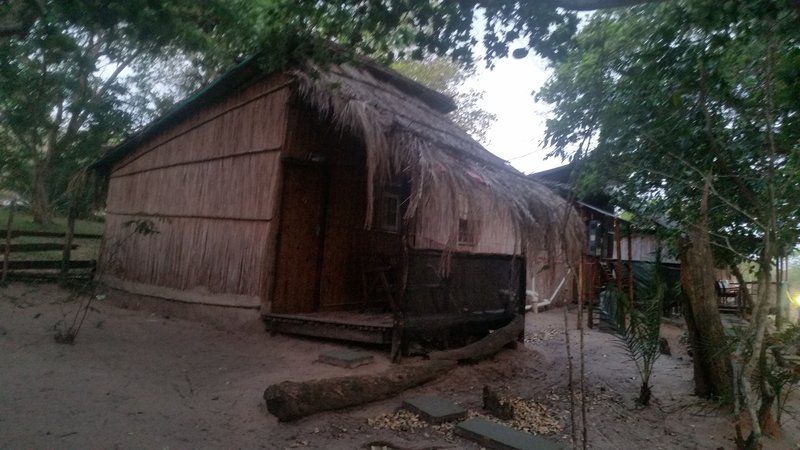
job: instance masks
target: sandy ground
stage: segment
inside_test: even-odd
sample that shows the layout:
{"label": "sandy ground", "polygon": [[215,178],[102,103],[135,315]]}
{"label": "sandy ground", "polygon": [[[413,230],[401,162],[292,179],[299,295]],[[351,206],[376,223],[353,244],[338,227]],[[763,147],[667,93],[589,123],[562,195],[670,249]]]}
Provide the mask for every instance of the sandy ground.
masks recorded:
{"label": "sandy ground", "polygon": [[[404,397],[430,392],[445,396],[474,411],[480,411],[482,386],[488,385],[506,394],[537,401],[556,425],[548,437],[569,444],[568,411],[562,309],[528,316],[525,345],[499,354],[493,360],[458,368],[445,377],[396,398],[338,412],[323,413],[291,423],[280,423],[265,411],[261,396],[266,385],[289,379],[296,380],[377,371],[389,366],[385,351],[365,349],[375,355],[375,364],[354,369],[343,369],[314,362],[321,351],[343,347],[328,342],[262,334],[232,334],[197,323],[171,319],[96,303],[74,345],[56,344],[52,325],[77,307],[64,301],[69,295],[51,285],[14,284],[0,292],[0,448],[300,448],[353,449],[381,440],[406,448],[478,448],[443,428],[425,427],[394,431],[368,421],[395,412]],[[633,400],[639,390],[635,370],[612,335],[588,330],[585,339],[588,434],[591,448],[614,449],[641,448],[733,448],[731,417],[691,395],[691,363],[678,340],[682,330],[674,326],[664,326],[675,356],[659,359],[653,380],[655,400],[649,408],[638,408]],[[800,401],[794,397],[784,418],[784,439],[766,441],[767,448],[796,448],[800,438]],[[573,343],[578,341],[578,332],[572,332]]]}

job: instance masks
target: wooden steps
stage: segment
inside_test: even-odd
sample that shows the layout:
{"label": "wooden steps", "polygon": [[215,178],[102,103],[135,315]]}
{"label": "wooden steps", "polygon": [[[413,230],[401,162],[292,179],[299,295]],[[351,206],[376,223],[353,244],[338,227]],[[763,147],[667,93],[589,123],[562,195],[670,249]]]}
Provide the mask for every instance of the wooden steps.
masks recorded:
{"label": "wooden steps", "polygon": [[266,313],[263,317],[267,330],[271,332],[323,338],[344,341],[374,344],[391,344],[392,321],[389,314],[326,313],[294,314],[280,314]]}

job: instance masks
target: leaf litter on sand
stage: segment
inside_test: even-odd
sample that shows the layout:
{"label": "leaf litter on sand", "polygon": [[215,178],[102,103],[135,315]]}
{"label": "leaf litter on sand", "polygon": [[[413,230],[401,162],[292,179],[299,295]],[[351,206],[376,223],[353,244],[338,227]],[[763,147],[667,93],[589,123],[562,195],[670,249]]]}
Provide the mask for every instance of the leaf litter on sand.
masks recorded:
{"label": "leaf litter on sand", "polygon": [[403,409],[401,409],[392,414],[384,414],[374,418],[367,419],[367,424],[373,428],[390,430],[395,431],[412,431],[415,429],[424,428],[428,424],[421,420],[418,415]]}
{"label": "leaf litter on sand", "polygon": [[[469,417],[479,417],[512,427],[518,430],[539,435],[553,434],[563,430],[564,424],[557,414],[552,411],[545,405],[537,401],[516,397],[510,397],[503,399],[510,403],[514,412],[514,418],[506,421],[498,419],[493,416],[477,411],[469,410]],[[446,440],[452,442],[454,438],[453,433],[455,423],[445,423],[431,426],[419,418],[419,416],[406,410],[401,409],[392,414],[385,414],[367,420],[368,425],[374,428],[396,431],[405,431],[414,432],[428,427],[432,430],[445,436]]]}
{"label": "leaf litter on sand", "polygon": [[510,420],[501,420],[493,416],[478,412],[470,412],[470,417],[479,417],[509,426],[518,430],[538,435],[544,435],[556,433],[563,429],[564,425],[560,418],[545,405],[537,401],[516,397],[508,397],[503,400],[510,403],[514,413],[514,417]]}
{"label": "leaf litter on sand", "polygon": [[532,343],[545,342],[551,340],[555,337],[563,335],[563,331],[556,328],[549,328],[537,332],[525,337],[525,343]]}

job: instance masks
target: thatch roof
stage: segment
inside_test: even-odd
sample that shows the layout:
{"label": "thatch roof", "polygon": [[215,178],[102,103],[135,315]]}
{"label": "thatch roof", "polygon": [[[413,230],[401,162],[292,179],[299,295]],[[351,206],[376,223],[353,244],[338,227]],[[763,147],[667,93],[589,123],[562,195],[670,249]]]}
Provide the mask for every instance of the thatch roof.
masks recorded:
{"label": "thatch roof", "polygon": [[[487,150],[451,121],[446,114],[456,108],[451,98],[362,57],[350,62],[320,66],[311,64],[289,71],[298,81],[297,90],[302,98],[339,127],[363,139],[366,148],[368,169],[368,212],[365,226],[370,226],[374,186],[394,175],[403,174],[411,179],[412,191],[407,210],[406,221],[412,224],[425,201],[440,211],[449,211],[448,220],[438,225],[453,232],[447,247],[454,248],[457,241],[459,213],[458,195],[470,202],[468,209],[476,214],[501,214],[513,221],[519,243],[529,243],[534,238],[539,248],[546,241],[550,255],[566,250],[571,255],[577,255],[583,234],[581,222],[567,202],[540,183],[527,177]],[[95,163],[95,168],[107,170],[146,139],[185,118],[199,106],[213,102],[232,90],[262,76],[255,59],[251,58],[177,105],[167,114],[138,132]],[[520,246],[519,250],[526,253],[526,247]],[[473,191],[482,195],[469,195]]]}
{"label": "thatch roof", "polygon": [[[451,230],[450,246],[454,248],[457,238],[459,213],[457,195],[478,192],[487,195],[463,195],[470,203],[468,210],[477,214],[501,214],[512,219],[520,243],[535,239],[538,247],[547,242],[551,254],[563,251],[561,237],[565,238],[569,255],[577,255],[582,241],[583,230],[579,219],[567,202],[542,184],[527,177],[487,150],[451,121],[446,115],[419,96],[412,96],[391,78],[384,78],[388,69],[382,68],[376,73],[375,64],[360,62],[329,65],[322,69],[312,66],[293,72],[300,82],[299,89],[302,97],[324,115],[331,117],[335,124],[363,138],[367,151],[369,190],[393,174],[402,173],[410,177],[412,188],[406,219],[412,222],[422,202],[432,202],[437,210],[450,211],[448,223],[438,224],[444,229]],[[393,72],[391,77],[405,79],[402,75]],[[372,214],[367,214],[367,223]]]}

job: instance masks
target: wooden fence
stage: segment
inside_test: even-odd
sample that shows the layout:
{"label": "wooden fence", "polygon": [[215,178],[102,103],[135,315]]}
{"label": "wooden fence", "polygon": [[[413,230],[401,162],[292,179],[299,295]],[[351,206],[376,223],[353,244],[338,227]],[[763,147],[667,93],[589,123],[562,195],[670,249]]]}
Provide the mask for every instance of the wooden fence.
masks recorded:
{"label": "wooden fence", "polygon": [[[0,243],[3,260],[0,276],[3,285],[10,279],[57,279],[62,283],[71,278],[84,278],[92,276],[96,265],[96,259],[72,259],[72,251],[78,248],[78,244],[74,243],[74,239],[101,240],[102,234],[74,233],[74,218],[70,217],[66,232],[30,231],[13,229],[13,206],[9,213],[4,236],[4,242]],[[15,254],[34,253],[52,253],[53,258],[31,259],[21,259],[11,257]],[[48,238],[62,242],[14,242],[15,239],[28,237]]]}

